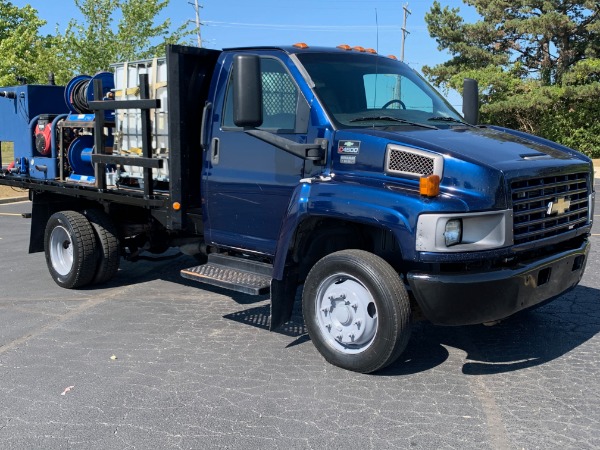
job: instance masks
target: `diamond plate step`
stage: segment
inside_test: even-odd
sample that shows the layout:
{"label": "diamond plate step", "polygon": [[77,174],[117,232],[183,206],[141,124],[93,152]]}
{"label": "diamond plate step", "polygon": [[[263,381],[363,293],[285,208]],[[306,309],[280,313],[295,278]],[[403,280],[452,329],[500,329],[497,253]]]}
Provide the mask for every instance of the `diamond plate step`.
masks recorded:
{"label": "diamond plate step", "polygon": [[204,283],[252,295],[260,295],[269,293],[272,276],[272,265],[236,257],[216,254],[210,254],[208,258],[208,262],[205,264],[181,270],[180,274],[182,277]]}

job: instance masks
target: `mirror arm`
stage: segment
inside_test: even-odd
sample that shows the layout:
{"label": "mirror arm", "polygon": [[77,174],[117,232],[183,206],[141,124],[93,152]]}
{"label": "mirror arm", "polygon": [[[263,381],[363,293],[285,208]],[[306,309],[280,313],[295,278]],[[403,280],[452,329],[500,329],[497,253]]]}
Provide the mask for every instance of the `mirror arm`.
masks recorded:
{"label": "mirror arm", "polygon": [[316,139],[314,144],[300,144],[272,133],[262,130],[250,129],[243,132],[270,144],[300,158],[317,162],[321,162],[324,161],[328,143],[326,139]]}

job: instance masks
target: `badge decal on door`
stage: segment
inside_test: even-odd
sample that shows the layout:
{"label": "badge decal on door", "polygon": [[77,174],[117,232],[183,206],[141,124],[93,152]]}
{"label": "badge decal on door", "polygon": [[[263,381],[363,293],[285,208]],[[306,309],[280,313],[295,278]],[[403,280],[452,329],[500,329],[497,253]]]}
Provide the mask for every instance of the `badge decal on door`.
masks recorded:
{"label": "badge decal on door", "polygon": [[350,154],[354,155],[359,154],[361,141],[347,140],[340,140],[338,146],[338,154]]}
{"label": "badge decal on door", "polygon": [[340,158],[340,163],[345,164],[356,164],[356,156],[354,155],[341,155]]}

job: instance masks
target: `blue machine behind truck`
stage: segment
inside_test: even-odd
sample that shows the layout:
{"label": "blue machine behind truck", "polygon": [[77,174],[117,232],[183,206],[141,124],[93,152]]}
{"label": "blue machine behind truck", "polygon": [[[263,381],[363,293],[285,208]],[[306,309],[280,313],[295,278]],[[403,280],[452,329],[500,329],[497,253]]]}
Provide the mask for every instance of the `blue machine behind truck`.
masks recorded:
{"label": "blue machine behind truck", "polygon": [[[109,76],[77,77],[65,88],[53,86],[23,86],[0,88],[0,141],[14,142],[14,161],[4,162],[0,183],[29,189],[33,205],[29,252],[44,251],[51,276],[61,287],[76,288],[109,280],[116,274],[121,256],[134,260],[144,251],[159,253],[174,245],[201,261],[201,265],[181,270],[184,277],[251,294],[271,293],[271,329],[289,320],[298,287],[302,285],[303,316],[312,342],[328,361],[346,369],[369,373],[391,364],[403,352],[409,338],[411,317],[422,315],[435,324],[458,325],[491,322],[554,298],[577,285],[585,269],[593,216],[593,168],[590,160],[576,151],[538,137],[503,128],[476,125],[476,86],[466,84],[466,107],[463,118],[414,71],[401,62],[358,47],[312,48],[302,44],[289,47],[211,50],[169,45],[166,57],[167,83],[148,82],[148,73],[118,88]],[[157,158],[156,120],[168,122],[168,152]],[[133,116],[140,123],[139,145],[123,146]],[[158,98],[157,88],[166,88],[167,97]],[[153,116],[161,107],[169,116]]]}

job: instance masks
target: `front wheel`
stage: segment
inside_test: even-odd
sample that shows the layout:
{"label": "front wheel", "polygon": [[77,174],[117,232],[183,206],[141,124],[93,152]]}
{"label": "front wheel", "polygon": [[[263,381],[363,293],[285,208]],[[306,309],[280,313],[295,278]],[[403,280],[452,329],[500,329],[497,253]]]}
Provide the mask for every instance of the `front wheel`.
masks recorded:
{"label": "front wheel", "polygon": [[410,303],[405,287],[394,269],[381,258],[363,250],[343,250],[326,256],[317,262],[308,274],[304,288],[302,300],[304,320],[310,337],[315,346],[327,361],[339,367],[357,372],[370,373],[385,367],[395,361],[405,349],[410,336]]}
{"label": "front wheel", "polygon": [[77,288],[85,286],[91,282],[95,274],[97,258],[96,239],[90,222],[80,213],[73,211],[62,211],[52,215],[48,221],[45,232],[44,245],[46,260],[51,276],[58,285],[65,288]]}

